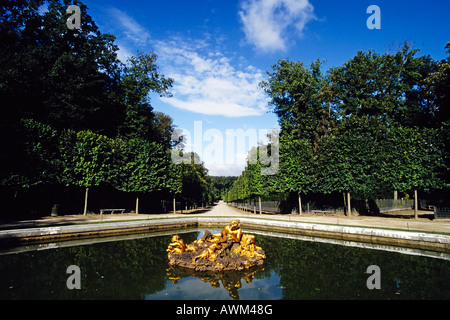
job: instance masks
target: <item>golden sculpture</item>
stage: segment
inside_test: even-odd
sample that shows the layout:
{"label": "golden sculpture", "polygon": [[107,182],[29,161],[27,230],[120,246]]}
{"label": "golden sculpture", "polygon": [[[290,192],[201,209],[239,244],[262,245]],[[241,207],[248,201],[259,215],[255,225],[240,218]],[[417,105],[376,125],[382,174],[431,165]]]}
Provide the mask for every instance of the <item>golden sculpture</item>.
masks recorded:
{"label": "golden sculpture", "polygon": [[169,245],[167,250],[166,251],[173,253],[182,253],[186,251],[195,251],[197,248],[195,246],[188,244],[187,246],[184,242],[178,235],[174,235],[171,240],[172,241]]}
{"label": "golden sculpture", "polygon": [[167,249],[169,261],[169,265],[190,268],[199,271],[216,271],[241,270],[256,266],[262,265],[266,257],[264,252],[261,247],[256,246],[256,236],[248,234],[243,234],[241,229],[239,220],[232,220],[229,224],[224,227],[220,233],[211,234],[208,230],[204,231],[203,237],[195,241],[191,244],[186,245],[178,235],[174,235]]}
{"label": "golden sculpture", "polygon": [[173,235],[171,241],[172,241],[169,245],[167,250],[166,251],[173,253],[181,253],[186,251],[186,246],[184,242],[178,235]]}
{"label": "golden sculpture", "polygon": [[241,242],[240,240],[240,246],[234,248],[233,251],[237,253],[240,253],[241,256],[251,257],[255,256],[259,256],[265,259],[265,254],[261,253],[262,249],[261,247],[256,246],[256,239],[254,235],[247,234],[243,234]]}
{"label": "golden sculpture", "polygon": [[218,239],[219,243],[222,242],[226,242],[227,240],[231,240],[236,243],[238,243],[241,241],[241,237],[242,231],[240,227],[240,223],[239,220],[232,220],[229,225],[225,226],[221,232],[217,234],[213,234],[214,239]]}
{"label": "golden sculpture", "polygon": [[192,259],[192,263],[195,263],[197,259],[207,259],[210,261],[214,261],[217,259],[218,253],[214,251],[216,251],[216,249],[220,249],[221,247],[217,244],[211,244],[210,246],[203,250],[200,254],[196,256]]}

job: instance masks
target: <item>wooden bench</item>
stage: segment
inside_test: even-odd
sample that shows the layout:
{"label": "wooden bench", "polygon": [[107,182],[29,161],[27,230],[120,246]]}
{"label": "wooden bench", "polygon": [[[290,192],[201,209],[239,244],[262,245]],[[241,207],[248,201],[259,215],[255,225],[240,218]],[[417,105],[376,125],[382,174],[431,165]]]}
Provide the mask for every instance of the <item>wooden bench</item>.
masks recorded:
{"label": "wooden bench", "polygon": [[326,214],[330,214],[335,215],[336,213],[335,211],[325,210],[312,210],[314,215],[317,213],[319,214],[319,213],[323,215],[324,217]]}
{"label": "wooden bench", "polygon": [[114,214],[116,212],[124,213],[126,209],[101,209],[100,212],[100,214],[102,214],[106,212],[111,212],[111,214]]}

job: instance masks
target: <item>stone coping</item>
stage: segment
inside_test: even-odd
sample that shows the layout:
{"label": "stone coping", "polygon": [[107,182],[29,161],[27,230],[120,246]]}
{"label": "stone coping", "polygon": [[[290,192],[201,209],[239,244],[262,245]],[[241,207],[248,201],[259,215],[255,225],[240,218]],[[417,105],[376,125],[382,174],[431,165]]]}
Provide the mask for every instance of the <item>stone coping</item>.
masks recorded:
{"label": "stone coping", "polygon": [[[223,227],[232,219],[237,217],[179,217],[161,219],[118,222],[96,223],[73,225],[5,230],[0,230],[0,246],[15,246],[27,244],[96,237],[103,237],[124,234],[141,233],[165,230],[176,230],[188,228],[202,228]],[[276,220],[264,218],[253,218],[239,217],[243,229],[251,229],[273,231],[290,234],[298,234],[310,236],[387,245],[413,248],[450,253],[450,236],[446,235],[421,232],[362,227],[331,225],[316,223]]]}

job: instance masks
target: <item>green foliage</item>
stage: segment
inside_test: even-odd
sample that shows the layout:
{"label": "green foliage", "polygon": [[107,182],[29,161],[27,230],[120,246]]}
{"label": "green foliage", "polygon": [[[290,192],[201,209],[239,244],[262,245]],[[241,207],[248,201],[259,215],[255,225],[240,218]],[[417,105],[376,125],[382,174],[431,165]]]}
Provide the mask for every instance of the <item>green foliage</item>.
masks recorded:
{"label": "green foliage", "polygon": [[324,86],[327,85],[319,67],[324,63],[318,60],[307,67],[301,62],[294,62],[282,59],[272,66],[273,72],[268,72],[269,80],[263,81],[260,85],[271,98],[271,104],[279,119],[280,125],[285,132],[293,134],[295,138],[304,138],[313,140],[326,110],[324,103]]}
{"label": "green foliage", "polygon": [[52,0],[47,2],[49,10],[41,15],[38,10],[43,1],[9,1],[2,7],[0,41],[3,44],[0,49],[0,97],[5,108],[4,113],[10,122],[22,118],[30,118],[49,125],[58,130],[65,128],[76,130],[90,129],[94,131],[111,134],[118,123],[111,122],[104,114],[119,111],[114,100],[114,90],[120,71],[120,64],[116,54],[118,47],[114,43],[114,36],[100,33],[97,27],[87,12],[87,7],[78,1],[83,18],[81,30],[68,30],[66,25],[67,13],[67,2]]}
{"label": "green foliage", "polygon": [[412,50],[406,42],[395,54],[388,54],[381,55],[372,51],[366,52],[359,52],[352,59],[340,66],[330,70],[331,89],[339,116],[343,117],[343,122],[348,117],[363,117],[380,119],[387,125],[430,125],[434,114],[434,104],[431,96],[427,94],[425,87],[425,79],[436,67],[435,61],[428,57],[416,57],[418,50]]}
{"label": "green foliage", "polygon": [[90,131],[81,131],[77,132],[70,130],[66,130],[61,137],[61,163],[63,168],[62,175],[62,181],[69,185],[84,187],[90,187],[97,186],[108,183],[110,178],[110,173],[112,162],[112,140],[105,136],[96,134]]}
{"label": "green foliage", "polygon": [[437,123],[435,127],[439,130],[438,134],[443,144],[443,154],[445,165],[447,169],[445,175],[445,181],[450,184],[450,165],[450,41],[446,45],[448,57],[439,62],[435,71],[430,74],[426,79],[426,87],[431,96],[435,96],[436,110],[436,117]]}
{"label": "green foliage", "polygon": [[[183,141],[170,141],[175,129],[172,118],[160,112],[154,113],[149,96],[151,92],[171,96],[169,91],[174,79],[167,78],[158,70],[156,54],[140,52],[129,58],[125,65],[116,58],[118,48],[113,35],[101,33],[89,13],[86,5],[79,1],[73,2],[81,8],[81,30],[69,30],[66,25],[68,1],[59,0],[37,1],[21,1],[7,0],[0,8],[0,98],[2,102],[0,113],[0,184],[13,191],[34,186],[68,186],[89,188],[103,186],[126,192],[157,193],[166,198],[174,194],[181,194],[186,201],[211,201],[209,179],[204,165],[192,165],[178,166],[171,162],[170,149]],[[48,10],[41,11],[44,4]]]}
{"label": "green foliage", "polygon": [[[180,176],[182,193],[183,197],[188,199],[189,201],[198,202],[212,202],[212,195],[210,189],[210,181],[207,175],[209,171],[205,168],[203,163],[197,164],[199,162],[198,155],[192,152],[190,153],[191,163],[183,163],[176,165],[181,168],[177,171]],[[195,157],[198,159],[194,161]]]}
{"label": "green foliage", "polygon": [[167,181],[165,182],[166,186],[170,193],[175,195],[179,194],[183,191],[182,174],[182,167],[172,162],[170,162],[169,167],[169,176]]}
{"label": "green foliage", "polygon": [[[307,194],[323,194],[348,192],[360,199],[371,199],[390,193],[394,190],[406,192],[416,189],[430,191],[449,187],[450,146],[448,111],[449,57],[439,63],[427,56],[417,57],[418,51],[406,43],[394,53],[378,54],[372,51],[358,53],[343,65],[330,69],[327,75],[323,75],[320,70],[322,63],[318,60],[308,67],[301,62],[294,62],[283,59],[273,66],[268,79],[260,85],[270,97],[274,112],[278,115],[282,131],[280,135],[280,162],[278,174],[266,186],[275,186],[276,192],[271,192],[271,197],[276,199],[276,193]],[[243,200],[260,193],[260,178],[255,172],[256,166],[249,163],[227,194],[228,201]]]}
{"label": "green foliage", "polygon": [[168,178],[169,166],[170,164],[165,151],[162,145],[157,143],[139,139],[131,139],[122,145],[122,150],[116,150],[115,152],[120,157],[119,164],[116,168],[119,172],[118,173],[121,177],[118,189],[128,192],[140,192],[149,193],[162,190],[165,186],[165,182]]}
{"label": "green foliage", "polygon": [[379,160],[377,152],[377,146],[369,132],[359,132],[355,130],[328,139],[323,148],[323,153],[318,164],[320,174],[317,180],[317,189],[324,193],[341,192],[350,192],[363,199],[374,197],[380,187],[379,180]]}
{"label": "green foliage", "polygon": [[216,200],[222,199],[226,201],[226,193],[232,186],[237,177],[233,176],[212,176],[210,177],[211,181],[211,192],[215,201]]}
{"label": "green foliage", "polygon": [[[167,79],[159,73],[156,63],[157,55],[153,53],[146,54],[142,52],[138,52],[137,56],[133,56],[128,60],[128,64],[123,71],[124,74],[121,80],[120,85],[124,101],[125,108],[125,121],[120,127],[120,134],[128,138],[136,138],[151,139],[157,129],[154,129],[155,114],[153,114],[150,102],[149,93],[153,91],[163,95],[171,96],[168,90],[172,85],[173,79]],[[157,121],[163,122],[164,118],[159,114]]]}
{"label": "green foliage", "polygon": [[[87,11],[87,6],[76,0],[76,4],[81,8],[82,21],[81,30],[69,30],[66,25],[68,1],[50,0],[48,1],[6,1],[1,10],[0,23],[2,27],[0,31],[0,95],[3,107],[0,114],[8,129],[16,130],[15,125],[23,118],[31,119],[49,125],[56,130],[71,129],[76,131],[89,130],[113,138],[118,135],[128,138],[140,138],[156,141],[163,139],[168,146],[167,135],[162,137],[159,123],[164,122],[166,132],[170,132],[172,123],[167,121],[160,115],[156,117],[152,110],[148,93],[153,92],[170,96],[169,89],[174,81],[161,75],[156,64],[157,56],[153,53],[138,52],[136,56],[132,56],[124,66],[117,58],[118,47],[113,35],[101,33]],[[47,11],[40,13],[39,9],[43,3],[47,4]]]}
{"label": "green foliage", "polygon": [[280,143],[280,157],[281,161],[280,165],[280,169],[278,173],[278,182],[280,190],[287,192],[292,192],[298,194],[305,194],[312,190],[314,181],[316,180],[316,174],[314,170],[314,158],[312,154],[312,147],[310,142],[306,139],[292,139],[290,135],[287,134],[282,136]]}
{"label": "green foliage", "polygon": [[262,174],[264,167],[272,164],[263,164],[259,153],[265,151],[269,148],[260,146],[251,149],[248,156],[247,165],[242,173],[239,177],[233,179],[234,181],[228,191],[224,193],[224,200],[229,202],[236,201],[241,201],[268,196],[275,186],[272,176]]}
{"label": "green foliage", "polygon": [[392,129],[386,142],[388,150],[384,155],[382,166],[383,177],[395,190],[404,191],[415,189],[421,189],[427,191],[444,187],[445,183],[441,176],[447,170],[443,161],[442,152],[442,146],[436,138],[437,134],[435,129],[425,128],[417,128],[399,127]]}
{"label": "green foliage", "polygon": [[35,121],[31,119],[22,119],[19,124],[18,131],[18,136],[10,137],[17,143],[18,147],[13,151],[17,152],[15,161],[7,164],[1,172],[0,181],[2,185],[10,185],[19,188],[28,188],[32,186],[57,183],[58,177],[57,173],[59,168],[59,163],[57,158],[58,150],[57,146],[58,142],[57,132],[47,125]]}

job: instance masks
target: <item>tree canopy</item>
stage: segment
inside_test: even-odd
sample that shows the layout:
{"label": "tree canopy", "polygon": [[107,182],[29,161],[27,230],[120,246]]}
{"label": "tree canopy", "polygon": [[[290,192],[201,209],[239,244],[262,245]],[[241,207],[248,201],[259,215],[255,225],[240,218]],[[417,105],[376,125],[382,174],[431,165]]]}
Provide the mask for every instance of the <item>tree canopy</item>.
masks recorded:
{"label": "tree canopy", "polygon": [[[321,70],[325,62],[318,60],[307,66],[303,63],[282,59],[277,62],[267,74],[269,78],[260,84],[270,98],[270,105],[278,117],[281,129],[280,138],[280,162],[277,174],[271,177],[269,185],[276,185],[277,192],[296,194],[300,198],[301,194],[322,195],[333,193],[347,193],[347,204],[350,210],[350,194],[359,199],[373,199],[391,196],[393,191],[410,192],[417,189],[427,192],[450,187],[449,166],[449,116],[448,109],[450,42],[447,46],[449,57],[442,61],[435,61],[429,56],[418,56],[419,51],[404,43],[395,53],[379,54],[371,50],[367,52],[361,51],[342,65],[329,69],[325,74]],[[230,190],[231,199],[241,201],[251,196],[250,188],[257,180],[247,182],[251,168],[250,163]]]}
{"label": "tree canopy", "polygon": [[[114,35],[101,33],[88,12],[88,7],[80,1],[73,2],[80,8],[82,16],[80,29],[68,29],[66,23],[68,2],[61,0],[47,0],[25,1],[5,0],[0,9],[0,97],[2,103],[0,114],[0,187],[6,190],[12,190],[15,199],[20,191],[39,188],[43,190],[50,187],[73,187],[86,189],[85,213],[89,188],[102,187],[133,194],[157,194],[163,199],[171,199],[175,194],[180,195],[185,202],[210,202],[210,183],[205,166],[190,164],[178,166],[171,162],[170,150],[183,140],[172,141],[171,137],[176,127],[171,117],[161,112],[154,112],[149,94],[153,92],[170,97],[170,90],[174,80],[163,75],[157,65],[157,55],[153,52],[138,52],[123,64],[117,57],[118,48]],[[7,203],[17,201],[9,199]]]}
{"label": "tree canopy", "polygon": [[[189,204],[210,202],[221,197],[228,201],[277,198],[281,194],[295,195],[301,204],[301,196],[347,193],[348,198],[369,199],[384,197],[396,190],[401,192],[447,190],[450,186],[450,42],[445,45],[448,57],[439,62],[428,56],[419,56],[420,51],[405,43],[394,52],[378,53],[374,51],[360,52],[343,64],[323,72],[325,62],[319,59],[307,66],[303,62],[280,59],[273,66],[260,86],[269,97],[272,110],[278,116],[280,127],[279,164],[270,163],[277,173],[267,176],[267,163],[262,153],[275,151],[275,145],[259,146],[251,150],[246,168],[239,177],[210,178],[202,161],[183,161],[179,164],[171,161],[172,151],[183,154],[183,139],[171,140],[177,128],[170,116],[153,110],[150,93],[169,97],[174,80],[162,74],[157,64],[158,56],[153,52],[138,52],[123,64],[117,57],[118,48],[114,35],[101,33],[88,11],[88,7],[80,1],[74,1],[83,15],[80,29],[69,29],[66,24],[68,0],[40,0],[28,1],[4,0],[0,10],[0,128],[0,186],[11,209],[15,209],[18,195],[28,191],[45,193],[50,189],[73,188],[87,191],[102,188],[137,196],[155,194],[165,200],[177,199]],[[184,159],[195,159],[198,155],[185,153]]]}

